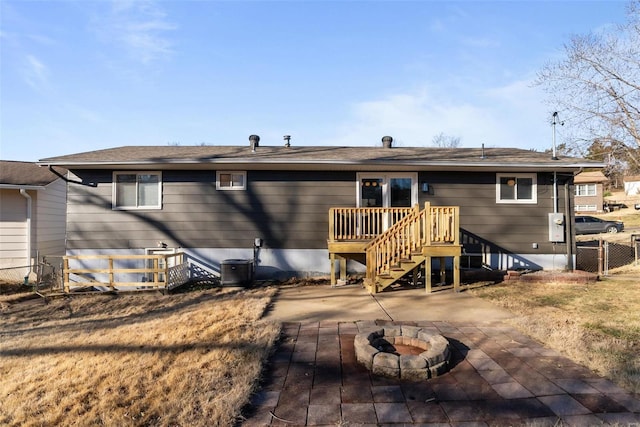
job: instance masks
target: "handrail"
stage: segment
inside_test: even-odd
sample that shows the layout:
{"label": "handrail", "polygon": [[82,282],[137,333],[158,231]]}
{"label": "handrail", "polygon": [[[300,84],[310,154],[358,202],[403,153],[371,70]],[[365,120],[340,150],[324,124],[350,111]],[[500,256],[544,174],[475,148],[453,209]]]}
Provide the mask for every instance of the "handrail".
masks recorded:
{"label": "handrail", "polygon": [[366,246],[366,259],[367,279],[372,279],[388,271],[392,266],[400,263],[404,259],[411,259],[411,255],[423,247],[434,244],[450,244],[457,245],[459,241],[459,207],[432,207],[426,201],[424,209],[419,211],[417,205],[411,213],[395,224],[384,233],[373,240]]}
{"label": "handrail", "polygon": [[400,220],[413,211],[413,208],[361,208],[335,207],[329,209],[329,242],[344,241],[364,241],[373,239],[385,232],[385,230]]}

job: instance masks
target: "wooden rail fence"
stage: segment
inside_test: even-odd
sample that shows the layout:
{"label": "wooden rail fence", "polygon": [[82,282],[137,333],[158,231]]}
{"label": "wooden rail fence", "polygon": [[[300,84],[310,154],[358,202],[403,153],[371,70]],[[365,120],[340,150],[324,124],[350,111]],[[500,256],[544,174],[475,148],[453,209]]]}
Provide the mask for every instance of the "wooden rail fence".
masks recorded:
{"label": "wooden rail fence", "polygon": [[64,291],[69,292],[74,288],[90,286],[112,290],[151,289],[171,289],[187,282],[189,278],[189,269],[184,252],[180,252],[172,254],[123,255],[72,255],[63,257],[63,281]]}

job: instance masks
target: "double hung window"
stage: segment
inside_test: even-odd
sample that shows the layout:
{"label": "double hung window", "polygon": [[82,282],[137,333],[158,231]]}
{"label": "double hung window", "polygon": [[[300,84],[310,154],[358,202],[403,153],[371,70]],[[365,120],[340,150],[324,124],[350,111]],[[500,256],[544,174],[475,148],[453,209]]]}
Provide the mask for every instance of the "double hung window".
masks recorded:
{"label": "double hung window", "polygon": [[113,192],[112,207],[115,209],[161,209],[162,179],[161,172],[128,172],[114,172],[113,177]]}
{"label": "double hung window", "polygon": [[575,196],[596,196],[596,185],[595,183],[591,183],[589,184],[576,184],[575,187]]}

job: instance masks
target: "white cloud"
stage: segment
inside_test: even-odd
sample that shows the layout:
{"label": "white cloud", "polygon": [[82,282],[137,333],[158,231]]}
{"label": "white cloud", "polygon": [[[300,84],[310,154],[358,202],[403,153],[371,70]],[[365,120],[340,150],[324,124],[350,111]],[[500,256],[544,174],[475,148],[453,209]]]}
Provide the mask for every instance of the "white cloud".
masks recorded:
{"label": "white cloud", "polygon": [[25,64],[23,70],[23,80],[33,89],[39,92],[48,91],[50,87],[49,76],[49,71],[46,65],[34,55],[27,54],[25,58]]}
{"label": "white cloud", "polygon": [[168,32],[178,29],[176,25],[168,21],[166,13],[153,1],[126,1],[118,0],[113,2],[109,15],[105,18],[101,18],[97,27],[100,35],[106,42],[113,42],[126,49],[131,57],[145,64],[170,57],[173,53],[174,44],[168,36]]}
{"label": "white cloud", "polygon": [[461,147],[495,146],[516,147],[528,149],[544,149],[548,145],[546,140],[548,128],[545,118],[546,113],[536,89],[530,88],[525,80],[510,82],[503,86],[484,90],[471,101],[467,99],[458,99],[444,89],[423,88],[412,93],[393,94],[380,99],[356,103],[351,108],[351,113],[339,127],[338,135],[322,143],[327,145],[372,146],[379,145],[383,135],[392,135],[399,146],[432,146],[432,138],[440,133],[461,138]]}

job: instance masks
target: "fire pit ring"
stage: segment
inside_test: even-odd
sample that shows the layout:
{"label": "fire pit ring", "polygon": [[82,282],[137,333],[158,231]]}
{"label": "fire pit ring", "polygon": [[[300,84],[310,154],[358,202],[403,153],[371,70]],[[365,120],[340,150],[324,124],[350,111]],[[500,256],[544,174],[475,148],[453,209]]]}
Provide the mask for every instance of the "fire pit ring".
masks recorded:
{"label": "fire pit ring", "polygon": [[[357,361],[363,365],[374,374],[388,377],[405,379],[415,381],[428,379],[441,375],[449,370],[450,351],[448,340],[441,335],[433,333],[426,328],[402,325],[394,325],[381,328],[373,331],[360,333],[355,336],[354,343],[355,352]],[[412,354],[402,354],[395,346],[413,348]]]}

